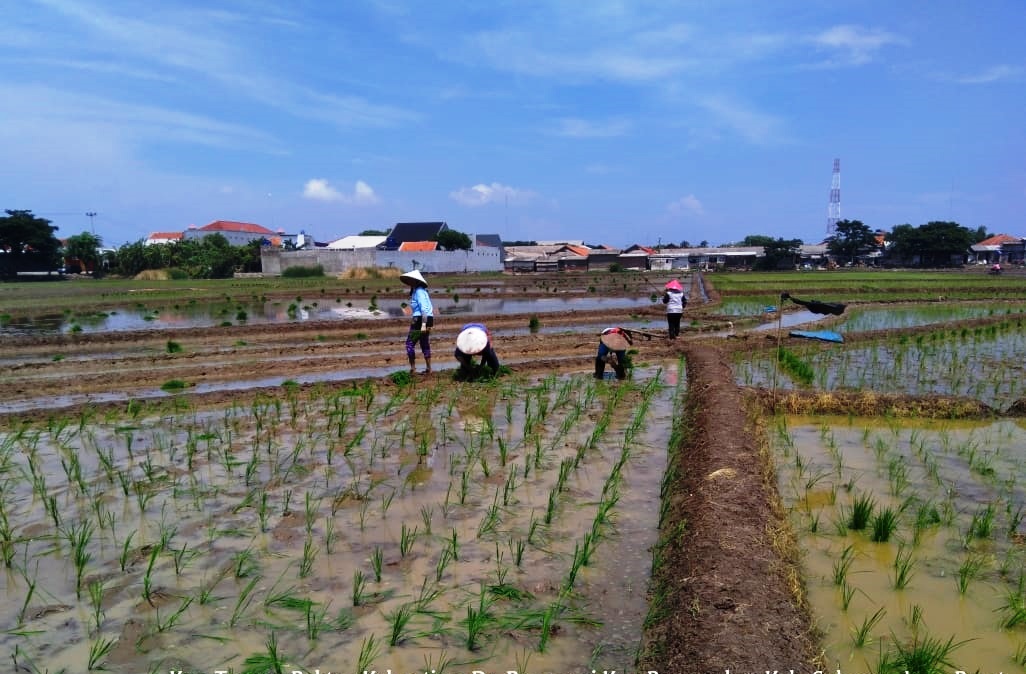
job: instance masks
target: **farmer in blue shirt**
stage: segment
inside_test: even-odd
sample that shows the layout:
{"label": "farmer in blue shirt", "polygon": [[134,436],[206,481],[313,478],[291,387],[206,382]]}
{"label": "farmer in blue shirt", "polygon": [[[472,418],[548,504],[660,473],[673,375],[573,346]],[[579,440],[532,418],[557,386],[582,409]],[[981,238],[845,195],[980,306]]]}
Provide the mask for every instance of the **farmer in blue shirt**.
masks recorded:
{"label": "farmer in blue shirt", "polygon": [[415,346],[419,342],[426,366],[425,373],[431,373],[431,355],[429,335],[433,324],[433,307],[427,291],[427,283],[418,269],[400,275],[400,281],[411,287],[410,296],[410,303],[412,319],[405,343],[411,374],[415,372]]}

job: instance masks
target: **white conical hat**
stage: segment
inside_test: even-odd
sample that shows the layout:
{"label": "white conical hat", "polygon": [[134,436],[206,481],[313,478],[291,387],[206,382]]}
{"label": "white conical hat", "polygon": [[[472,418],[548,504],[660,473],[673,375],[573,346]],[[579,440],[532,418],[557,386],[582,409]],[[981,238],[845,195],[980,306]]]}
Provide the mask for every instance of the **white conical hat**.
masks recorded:
{"label": "white conical hat", "polygon": [[411,286],[423,285],[427,287],[427,282],[422,275],[419,270],[414,269],[414,270],[404,273],[398,278],[405,284]]}
{"label": "white conical hat", "polygon": [[462,352],[469,355],[474,355],[478,354],[484,350],[488,343],[488,335],[484,330],[478,327],[468,327],[460,332],[456,340],[456,346]]}

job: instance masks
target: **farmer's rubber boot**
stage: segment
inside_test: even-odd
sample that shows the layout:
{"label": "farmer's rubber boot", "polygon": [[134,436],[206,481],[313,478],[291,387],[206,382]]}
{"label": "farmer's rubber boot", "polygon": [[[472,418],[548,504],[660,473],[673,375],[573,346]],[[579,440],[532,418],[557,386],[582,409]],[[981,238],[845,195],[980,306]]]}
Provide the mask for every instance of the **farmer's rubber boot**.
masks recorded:
{"label": "farmer's rubber boot", "polygon": [[605,362],[599,358],[595,358],[595,368],[594,375],[595,379],[601,380],[604,376]]}

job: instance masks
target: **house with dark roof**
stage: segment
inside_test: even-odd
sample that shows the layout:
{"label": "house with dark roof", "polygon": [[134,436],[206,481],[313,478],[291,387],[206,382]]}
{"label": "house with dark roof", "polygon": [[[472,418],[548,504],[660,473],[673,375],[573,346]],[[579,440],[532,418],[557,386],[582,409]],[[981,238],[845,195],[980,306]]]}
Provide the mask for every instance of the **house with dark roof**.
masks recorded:
{"label": "house with dark roof", "polygon": [[505,249],[500,235],[496,234],[476,234],[474,238],[474,248],[484,247],[497,248],[499,251],[499,259],[501,263],[505,258]]}
{"label": "house with dark roof", "polygon": [[440,232],[448,229],[446,222],[408,222],[406,223],[397,223],[388,234],[384,242],[378,246],[378,250],[398,250],[403,243],[434,240]]}

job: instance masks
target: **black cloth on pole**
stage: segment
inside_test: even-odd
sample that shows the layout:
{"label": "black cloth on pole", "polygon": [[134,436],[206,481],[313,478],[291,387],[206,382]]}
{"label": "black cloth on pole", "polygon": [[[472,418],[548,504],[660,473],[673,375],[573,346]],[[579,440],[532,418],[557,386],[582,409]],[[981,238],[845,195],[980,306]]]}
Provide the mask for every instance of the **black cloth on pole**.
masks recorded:
{"label": "black cloth on pole", "polygon": [[822,302],[815,300],[803,300],[796,298],[786,292],[781,294],[781,300],[789,299],[795,303],[805,307],[814,313],[825,315],[825,314],[840,315],[844,312],[846,305],[841,303]]}

